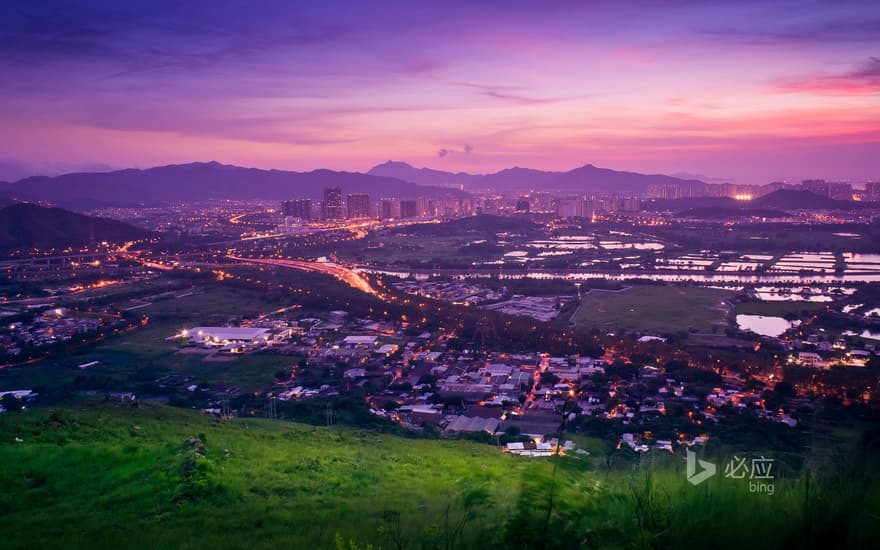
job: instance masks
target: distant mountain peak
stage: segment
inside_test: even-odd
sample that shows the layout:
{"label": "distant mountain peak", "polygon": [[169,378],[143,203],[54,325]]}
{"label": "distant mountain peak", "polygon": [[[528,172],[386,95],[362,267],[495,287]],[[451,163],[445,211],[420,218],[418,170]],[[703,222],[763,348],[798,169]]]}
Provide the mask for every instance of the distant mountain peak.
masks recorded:
{"label": "distant mountain peak", "polygon": [[416,169],[411,165],[403,161],[389,160],[375,167],[398,167],[409,168]]}
{"label": "distant mountain peak", "polygon": [[659,174],[643,174],[598,167],[590,163],[565,172],[540,170],[516,166],[488,174],[453,173],[429,168],[416,168],[404,162],[389,161],[372,168],[368,173],[374,175],[388,176],[423,185],[461,185],[468,189],[493,189],[500,192],[510,192],[532,190],[544,190],[571,193],[644,193],[650,184],[663,184],[686,183],[694,185],[706,184],[697,180],[687,180]]}
{"label": "distant mountain peak", "polygon": [[112,172],[67,174],[62,176],[29,178],[0,186],[0,196],[47,201],[69,206],[90,207],[97,204],[130,205],[229,199],[238,200],[256,199],[283,200],[294,198],[309,198],[319,201],[324,187],[341,187],[345,193],[359,192],[379,196],[393,196],[399,198],[412,198],[462,193],[453,189],[437,189],[385,175],[335,171],[326,169],[302,172],[248,168],[208,161],[169,165],[145,169],[129,169]]}

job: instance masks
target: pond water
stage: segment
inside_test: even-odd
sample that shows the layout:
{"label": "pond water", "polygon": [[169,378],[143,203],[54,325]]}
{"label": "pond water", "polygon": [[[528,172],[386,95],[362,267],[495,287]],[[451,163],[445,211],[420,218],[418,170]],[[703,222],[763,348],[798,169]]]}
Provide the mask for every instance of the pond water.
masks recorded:
{"label": "pond water", "polygon": [[737,324],[741,330],[750,331],[760,335],[775,337],[780,335],[792,327],[792,323],[781,317],[741,314],[736,316],[736,320]]}
{"label": "pond water", "polygon": [[[464,278],[485,278],[498,274],[501,278],[518,279],[525,277],[539,279],[556,279],[577,281],[597,279],[603,279],[624,281],[636,277],[660,281],[677,283],[714,284],[785,284],[793,283],[806,284],[840,284],[858,282],[880,282],[880,273],[858,274],[846,273],[842,275],[820,274],[803,275],[799,274],[766,273],[758,274],[724,273],[698,273],[681,270],[675,273],[659,273],[643,274],[610,270],[576,269],[565,269],[542,272],[519,273],[479,272],[452,269],[446,270],[406,270],[384,269],[371,266],[358,266],[355,271],[406,278],[411,275],[422,279],[432,277],[446,276]],[[478,262],[473,266],[487,266],[485,270],[505,262],[498,260]],[[581,265],[586,268],[591,263],[585,262]]]}

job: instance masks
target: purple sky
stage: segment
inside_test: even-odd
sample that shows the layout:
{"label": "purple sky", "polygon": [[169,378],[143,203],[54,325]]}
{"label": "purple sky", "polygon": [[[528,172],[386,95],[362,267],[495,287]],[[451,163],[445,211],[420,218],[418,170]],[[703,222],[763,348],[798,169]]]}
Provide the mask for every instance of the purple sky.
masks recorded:
{"label": "purple sky", "polygon": [[516,165],[547,169],[568,169],[587,163],[642,172],[685,173],[744,184],[811,177],[860,180],[880,179],[880,6],[877,1],[705,2],[452,2],[182,2],[9,2],[0,3],[0,180],[32,174],[211,160],[240,165],[301,170],[323,167],[362,171],[389,158],[440,169],[486,172]]}

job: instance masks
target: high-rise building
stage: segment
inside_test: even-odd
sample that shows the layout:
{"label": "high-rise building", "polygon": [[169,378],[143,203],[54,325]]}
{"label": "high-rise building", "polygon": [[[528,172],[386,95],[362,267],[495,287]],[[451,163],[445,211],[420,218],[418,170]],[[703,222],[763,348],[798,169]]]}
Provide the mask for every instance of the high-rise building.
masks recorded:
{"label": "high-rise building", "polygon": [[[639,197],[635,196],[623,196],[618,198],[618,210],[622,212],[638,212],[640,209],[640,201]],[[586,217],[590,217],[586,213],[585,214]]]}
{"label": "high-rise building", "polygon": [[390,198],[380,199],[379,208],[379,218],[383,220],[398,218],[400,217],[400,204],[396,199]]}
{"label": "high-rise building", "polygon": [[434,216],[438,215],[437,206],[432,198],[423,196],[416,199],[416,216]]}
{"label": "high-rise building", "polygon": [[583,199],[580,197],[566,197],[564,198],[560,198],[557,203],[557,216],[561,219],[567,219],[583,217]]}
{"label": "high-rise building", "polygon": [[830,185],[826,180],[817,179],[813,180],[802,180],[801,189],[821,196],[830,197]]}
{"label": "high-rise building", "polygon": [[370,198],[368,194],[364,193],[349,193],[347,197],[348,215],[348,219],[362,219],[371,217],[370,204]]}
{"label": "high-rise building", "polygon": [[706,196],[710,190],[705,183],[696,181],[682,181],[682,182],[663,184],[648,184],[647,189],[647,196],[650,198],[673,199],[695,197]]}
{"label": "high-rise building", "polygon": [[400,218],[415,218],[418,214],[417,201],[413,199],[400,200]]}
{"label": "high-rise building", "polygon": [[345,217],[345,209],[343,201],[342,189],[338,187],[324,188],[323,197],[322,211],[324,220],[343,220]]}
{"label": "high-rise building", "polygon": [[880,201],[880,182],[870,182],[865,185],[865,192],[866,200],[874,202]]}
{"label": "high-rise building", "polygon": [[852,184],[844,182],[831,182],[829,185],[829,197],[836,200],[852,200],[853,194]]}
{"label": "high-rise building", "polygon": [[515,204],[515,211],[522,213],[528,213],[530,210],[530,201],[526,198],[519,198]]}
{"label": "high-rise building", "polygon": [[446,196],[440,197],[420,197],[417,202],[417,215],[422,216],[451,218],[457,217],[470,212],[471,208],[470,202],[464,201],[460,197]]}
{"label": "high-rise building", "polygon": [[295,199],[282,202],[282,213],[285,217],[298,218],[304,221],[308,221],[312,219],[312,204],[311,199]]}
{"label": "high-rise building", "polygon": [[767,195],[780,190],[784,190],[790,187],[789,185],[784,182],[780,182],[772,182],[759,187],[757,195],[758,197]]}

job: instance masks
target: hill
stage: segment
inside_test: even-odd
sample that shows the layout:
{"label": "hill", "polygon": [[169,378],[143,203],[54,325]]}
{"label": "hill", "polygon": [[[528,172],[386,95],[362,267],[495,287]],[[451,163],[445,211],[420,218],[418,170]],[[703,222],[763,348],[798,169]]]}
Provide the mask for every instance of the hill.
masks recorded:
{"label": "hill", "polygon": [[592,448],[593,455],[532,459],[507,455],[489,445],[465,441],[411,439],[341,426],[325,428],[291,422],[243,418],[223,421],[204,414],[156,405],[89,402],[54,410],[38,409],[0,415],[0,521],[4,548],[368,548],[602,548],[636,548],[651,540],[651,547],[812,548],[836,542],[847,547],[869,547],[877,535],[877,475],[864,466],[841,479],[812,478],[809,485],[792,474],[778,480],[775,496],[750,494],[747,484],[718,475],[696,488],[686,482],[682,457],[656,454],[641,462],[632,452]]}
{"label": "hill", "polygon": [[693,209],[714,208],[720,208],[729,209],[741,207],[741,203],[732,198],[726,197],[688,197],[690,198],[668,199],[653,199],[642,201],[642,209],[650,211],[680,212]]}
{"label": "hill", "polygon": [[775,219],[788,217],[790,215],[782,210],[778,210],[767,208],[753,208],[747,207],[735,208],[713,207],[705,207],[703,208],[692,208],[677,213],[675,217],[684,218],[695,218],[711,220],[732,219],[746,217]]}
{"label": "hill", "polygon": [[855,210],[871,206],[856,202],[835,200],[806,191],[792,190],[779,190],[749,201],[739,201],[729,197],[701,197],[674,199],[657,199],[643,202],[642,206],[643,210],[676,212],[679,217],[735,217],[739,216],[778,217],[784,214],[804,210]]}
{"label": "hill", "polygon": [[749,203],[752,207],[778,209],[789,211],[800,210],[854,210],[864,208],[863,204],[851,201],[836,200],[807,191],[793,190],[779,190],[753,200]]}
{"label": "hill", "polygon": [[0,252],[30,248],[60,248],[85,245],[92,243],[105,241],[117,243],[148,238],[153,233],[119,221],[83,215],[58,208],[49,208],[27,203],[14,203],[0,209]]}
{"label": "hill", "polygon": [[245,168],[209,162],[165,166],[146,169],[129,169],[103,173],[73,173],[53,177],[41,176],[30,177],[10,184],[0,185],[0,195],[29,200],[43,200],[69,206],[100,205],[104,204],[127,205],[224,199],[238,200],[255,199],[279,200],[304,197],[319,200],[325,187],[342,187],[343,193],[358,192],[368,193],[377,198],[381,195],[402,198],[411,198],[462,193],[458,191],[421,186],[390,177],[326,170],[299,172]]}
{"label": "hill", "polygon": [[491,189],[498,192],[537,190],[578,193],[593,192],[613,193],[624,192],[644,193],[650,184],[674,184],[690,186],[705,190],[706,183],[696,180],[689,180],[663,175],[650,175],[602,168],[589,164],[566,172],[544,171],[516,167],[485,175],[446,172],[424,168],[418,169],[404,162],[389,161],[372,168],[367,174],[390,177],[424,185],[461,185],[470,190]]}

